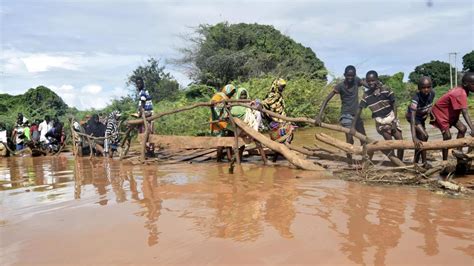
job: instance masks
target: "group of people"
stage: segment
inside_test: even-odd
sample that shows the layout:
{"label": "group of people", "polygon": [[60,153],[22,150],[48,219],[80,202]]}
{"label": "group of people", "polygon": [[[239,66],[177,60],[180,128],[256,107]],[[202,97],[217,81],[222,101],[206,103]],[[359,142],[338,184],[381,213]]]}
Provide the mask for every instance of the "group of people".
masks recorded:
{"label": "group of people", "polygon": [[[117,151],[120,139],[119,132],[119,121],[122,114],[118,111],[113,111],[106,116],[99,116],[98,114],[86,115],[85,120],[80,122],[74,121],[72,123],[74,131],[80,134],[75,134],[74,142],[78,148],[77,152],[81,155],[84,155],[91,152],[97,155],[105,155],[112,157],[114,152]],[[90,135],[90,138],[86,137]]]}
{"label": "group of people", "polygon": [[[353,145],[356,132],[366,135],[364,124],[361,115],[363,108],[369,108],[375,123],[376,131],[386,140],[402,140],[403,136],[397,109],[397,103],[394,93],[391,88],[381,82],[377,72],[373,70],[367,72],[364,79],[358,78],[355,66],[349,65],[344,69],[344,80],[334,86],[333,90],[328,94],[315,118],[315,126],[321,126],[323,115],[328,103],[338,93],[340,97],[341,103],[340,125],[350,130],[346,135],[346,142]],[[410,124],[412,139],[415,146],[414,163],[421,163],[428,168],[426,152],[422,147],[429,137],[426,128],[427,121],[440,130],[444,140],[451,140],[450,128],[455,127],[458,131],[457,138],[463,138],[468,129],[460,119],[461,113],[471,131],[470,135],[474,137],[474,128],[468,112],[467,98],[470,92],[474,92],[474,72],[466,72],[462,78],[461,86],[453,88],[443,95],[434,103],[435,95],[431,78],[423,75],[418,82],[418,91],[413,97],[406,110],[405,117]],[[261,129],[263,123],[270,132],[271,139],[283,143],[292,141],[294,125],[276,117],[267,115],[256,110],[238,106],[226,111],[223,101],[233,99],[250,99],[247,89],[228,84],[213,96],[211,100],[215,105],[211,108],[210,127],[213,134],[217,136],[232,136],[234,131],[227,119],[230,115],[240,118],[251,127],[257,130]],[[276,79],[272,84],[270,91],[262,101],[252,101],[260,110],[265,109],[279,115],[286,115],[283,93],[287,82],[282,79]],[[398,157],[402,161],[404,157],[404,150],[400,149],[396,151],[384,151],[385,155]],[[443,160],[447,160],[448,150],[443,148],[442,152]],[[362,97],[358,97],[360,87],[364,88]],[[348,159],[352,163],[352,156],[348,154]],[[361,141],[362,146],[365,141]]]}
{"label": "group of people", "polygon": [[[328,103],[336,94],[340,94],[341,106],[340,125],[351,129],[346,136],[346,142],[354,144],[353,136],[358,132],[365,135],[364,123],[360,117],[363,108],[369,108],[375,121],[376,131],[386,140],[394,139],[399,140],[403,139],[395,97],[391,89],[380,81],[377,72],[373,70],[367,72],[365,79],[358,78],[356,74],[356,68],[350,65],[345,68],[343,81],[337,84],[324,101],[319,113],[315,119],[317,126],[321,125],[322,116]],[[474,128],[468,112],[467,98],[470,92],[474,92],[474,72],[466,72],[462,78],[461,86],[453,88],[434,102],[435,94],[431,78],[424,76],[418,82],[418,91],[413,97],[407,109],[405,116],[410,125],[412,137],[415,147],[414,163],[422,162],[427,167],[426,151],[420,149],[429,138],[426,128],[426,122],[429,117],[429,123],[440,130],[444,140],[451,139],[450,128],[454,126],[458,131],[457,138],[464,138],[467,128],[460,119],[461,113],[471,131],[470,135],[474,137]],[[449,150],[443,149],[442,154],[443,160],[447,160]],[[396,156],[403,161],[403,150],[399,149]],[[359,87],[364,87],[362,98],[359,103]],[[387,155],[394,152],[388,150]]]}
{"label": "group of people", "polygon": [[[225,109],[224,101],[231,100],[250,100],[250,96],[248,90],[242,87],[237,87],[231,84],[225,85],[222,90],[215,93],[211,99],[211,103],[215,104],[211,108],[210,127],[212,136],[232,136],[236,133],[233,125],[228,122],[228,117],[232,116],[240,119],[249,126],[257,131],[267,128],[270,132],[270,138],[275,141],[282,143],[291,143],[293,137],[294,125],[276,117],[268,115],[260,110],[265,109],[278,115],[286,116],[286,106],[283,96],[283,92],[286,86],[286,80],[279,78],[274,80],[268,93],[262,101],[259,100],[251,101],[251,105],[255,107],[257,110],[240,106],[234,106],[228,110]],[[222,152],[219,148],[218,153],[218,160],[222,157]],[[227,155],[230,160],[231,154],[229,149]],[[243,153],[243,147],[240,147],[240,153]],[[278,153],[272,159],[276,161]]]}
{"label": "group of people", "polygon": [[[45,116],[44,120],[37,119],[30,123],[30,122],[22,113],[18,113],[16,122],[10,136],[9,135],[5,125],[3,124],[0,125],[0,141],[2,144],[2,154],[4,157],[7,153],[6,146],[12,146],[12,150],[20,151],[27,147],[34,148],[42,148],[53,152],[58,150],[58,147],[64,144],[65,136],[62,123],[57,118],[51,119],[49,115]],[[7,140],[12,139],[12,144]]]}
{"label": "group of people", "polygon": [[[368,71],[364,79],[358,78],[355,66],[349,65],[344,69],[344,80],[336,85],[323,102],[315,121],[316,126],[321,126],[323,115],[328,103],[338,93],[340,97],[341,103],[340,125],[351,130],[346,135],[346,142],[354,144],[353,136],[358,132],[365,136],[366,132],[360,115],[364,108],[369,108],[375,121],[376,131],[386,140],[402,140],[403,136],[397,111],[396,99],[392,90],[381,82],[376,71]],[[426,122],[429,117],[429,123],[441,130],[444,141],[451,139],[450,128],[454,126],[458,131],[457,138],[465,137],[467,128],[460,119],[461,113],[471,131],[470,135],[474,137],[474,128],[468,112],[467,98],[470,92],[474,92],[474,72],[466,72],[462,78],[461,86],[453,88],[434,102],[435,94],[431,77],[421,77],[418,83],[418,91],[413,97],[404,116],[410,124],[411,133],[415,148],[414,163],[420,162],[427,164],[426,152],[420,148],[429,138],[426,128]],[[251,101],[251,105],[257,107],[253,109],[242,106],[234,106],[228,110],[223,101],[234,100],[250,100],[249,91],[245,88],[227,84],[211,98],[210,130],[213,136],[232,136],[235,130],[227,118],[231,116],[239,118],[256,131],[266,128],[270,131],[270,139],[282,143],[290,143],[293,137],[294,125],[279,118],[260,111],[264,109],[278,115],[286,116],[286,108],[283,93],[287,83],[284,79],[279,78],[274,80],[269,91],[264,99]],[[30,125],[28,119],[19,113],[11,138],[15,143],[16,150],[22,150],[26,144],[53,143],[63,144],[65,136],[62,123],[57,119],[52,120],[47,115],[42,122],[37,120]],[[103,122],[97,114],[92,115],[85,123],[73,122],[73,129],[79,133],[102,139],[95,139],[91,152],[103,154],[113,154],[119,144],[119,120],[121,116],[120,111],[112,111]],[[136,117],[151,116],[153,112],[152,98],[146,89],[142,78],[137,76],[135,83],[139,100]],[[0,143],[7,143],[7,136],[5,126],[0,124]],[[404,151],[401,149],[396,152],[398,159],[403,160]],[[442,152],[444,161],[448,156],[448,152],[445,148]],[[359,87],[364,88],[363,95],[359,97]],[[395,151],[384,151],[388,155],[395,155]],[[152,144],[147,144],[147,150],[153,150]],[[81,143],[86,147],[87,143],[82,139]],[[348,159],[352,159],[348,153]]]}

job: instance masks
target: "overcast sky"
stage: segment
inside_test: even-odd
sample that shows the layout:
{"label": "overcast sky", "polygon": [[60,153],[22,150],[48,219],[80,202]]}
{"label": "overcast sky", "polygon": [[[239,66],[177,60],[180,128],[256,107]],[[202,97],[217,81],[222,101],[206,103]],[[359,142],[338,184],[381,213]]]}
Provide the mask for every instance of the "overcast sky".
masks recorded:
{"label": "overcast sky", "polygon": [[[144,64],[149,56],[161,58],[163,62],[178,55],[176,49],[184,45],[180,35],[190,34],[193,27],[202,24],[213,24],[221,21],[269,24],[315,52],[331,73],[339,76],[347,64],[355,64],[360,75],[373,68],[383,75],[403,71],[406,75],[418,65],[433,60],[448,61],[448,52],[458,52],[458,66],[462,66],[460,57],[474,48],[474,0],[375,0],[355,1],[324,0],[320,1],[286,0],[263,1],[177,0],[173,1],[149,0],[128,1],[122,0],[64,0],[60,1],[42,0],[0,0],[1,53],[0,57],[1,69],[0,93],[20,94],[32,87],[44,85],[52,89],[62,97],[69,106],[74,106],[80,109],[104,107],[113,97],[126,96],[129,91],[125,84],[127,76],[139,65]],[[168,64],[167,68],[183,87],[190,81],[184,73]]]}

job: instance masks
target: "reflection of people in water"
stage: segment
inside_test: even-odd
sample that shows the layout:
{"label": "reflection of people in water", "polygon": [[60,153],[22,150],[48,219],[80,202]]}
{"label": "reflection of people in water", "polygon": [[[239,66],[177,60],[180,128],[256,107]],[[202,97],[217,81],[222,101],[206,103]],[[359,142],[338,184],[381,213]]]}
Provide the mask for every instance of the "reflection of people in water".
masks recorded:
{"label": "reflection of people in water", "polygon": [[114,171],[112,169],[111,160],[110,162],[108,159],[104,160],[105,167],[104,167],[107,178],[110,180],[111,186],[116,198],[116,202],[119,203],[123,202],[127,200],[126,195],[126,193],[123,187],[124,180],[122,175],[120,172]]}
{"label": "reflection of people in water", "polygon": [[418,246],[424,251],[426,255],[433,256],[439,254],[439,246],[437,240],[438,231],[437,226],[436,216],[433,212],[432,207],[435,203],[430,202],[432,198],[431,192],[423,193],[425,191],[421,191],[416,194],[416,204],[412,216],[414,220],[419,222],[419,227],[412,227],[411,229],[422,234],[423,234],[425,244],[422,246]]}
{"label": "reflection of people in water", "polygon": [[370,245],[366,239],[366,231],[371,225],[367,220],[368,211],[370,196],[359,184],[348,183],[349,190],[352,192],[346,196],[346,201],[342,210],[348,215],[347,224],[347,233],[343,236],[349,241],[341,243],[341,251],[347,254],[349,259],[355,263],[360,264],[365,264],[364,259],[364,252]]}
{"label": "reflection of people in water", "polygon": [[290,229],[293,221],[296,215],[295,209],[293,204],[297,197],[298,193],[295,188],[295,179],[287,179],[290,173],[286,174],[283,172],[292,170],[288,169],[285,169],[275,169],[273,176],[273,188],[270,197],[267,199],[265,207],[266,211],[265,216],[265,221],[273,226],[280,234],[283,238],[293,238],[293,234]]}
{"label": "reflection of people in water", "polygon": [[293,182],[287,180],[284,173],[281,177],[277,177],[277,170],[281,174],[282,169],[274,169],[258,167],[254,169],[246,170],[244,178],[241,178],[237,175],[227,175],[221,166],[218,166],[216,170],[220,180],[211,191],[217,191],[215,196],[207,205],[209,208],[216,209],[216,216],[206,222],[206,229],[210,228],[209,235],[221,238],[230,238],[237,241],[255,241],[261,236],[264,230],[264,221],[268,224],[272,225],[280,234],[283,238],[292,238],[293,234],[291,233],[290,228],[295,216],[295,212],[293,202],[296,198],[297,192],[293,185]]}
{"label": "reflection of people in water", "polygon": [[[397,246],[402,234],[400,227],[405,221],[404,217],[405,201],[398,193],[386,195],[379,192],[375,193],[371,193],[375,188],[352,183],[347,183],[347,193],[342,193],[338,190],[321,199],[322,207],[315,207],[318,211],[317,215],[326,220],[332,225],[328,228],[331,228],[348,242],[342,242],[340,250],[353,262],[359,264],[364,264],[371,263],[364,260],[370,247],[375,247],[375,252],[373,264],[378,265],[384,265],[386,256],[388,250]],[[336,225],[340,222],[341,216],[332,214],[332,206],[341,206],[346,206],[340,210],[347,215],[347,227],[342,230]],[[367,217],[374,213],[378,220],[374,223],[370,222]],[[402,188],[400,194],[405,193]],[[378,197],[374,199],[374,194]]]}
{"label": "reflection of people in water", "polygon": [[385,259],[389,249],[397,247],[402,234],[399,226],[405,223],[404,213],[406,205],[404,195],[406,191],[402,188],[399,191],[398,196],[394,195],[384,197],[383,194],[379,202],[379,206],[377,214],[379,221],[378,225],[371,225],[368,229],[367,233],[369,242],[372,246],[376,246],[376,251],[374,261],[374,265],[385,265]]}
{"label": "reflection of people in water", "polygon": [[107,205],[108,201],[107,194],[107,187],[110,183],[109,179],[107,177],[106,173],[102,170],[104,170],[103,160],[89,160],[91,161],[93,166],[92,169],[92,174],[94,175],[92,179],[92,184],[97,188],[97,192],[99,195],[99,202],[97,202],[101,205]]}
{"label": "reflection of people in water", "polygon": [[156,171],[145,167],[143,169],[143,181],[142,186],[143,198],[140,202],[144,205],[146,209],[145,213],[147,220],[145,223],[145,228],[147,228],[149,232],[148,241],[148,245],[151,246],[158,244],[158,233],[159,235],[157,224],[161,211],[161,205],[162,201],[159,196],[159,187],[158,185]]}
{"label": "reflection of people in water", "polygon": [[[251,177],[244,179],[237,178],[233,175],[229,175],[227,179],[222,181],[217,184],[218,187],[215,201],[210,202],[211,208],[216,208],[216,215],[210,223],[212,226],[211,235],[222,238],[230,238],[239,241],[255,241],[263,232],[262,218],[263,214],[263,206],[264,199],[258,192],[261,186],[258,182],[250,183]],[[218,171],[223,169],[224,166],[218,166]]]}

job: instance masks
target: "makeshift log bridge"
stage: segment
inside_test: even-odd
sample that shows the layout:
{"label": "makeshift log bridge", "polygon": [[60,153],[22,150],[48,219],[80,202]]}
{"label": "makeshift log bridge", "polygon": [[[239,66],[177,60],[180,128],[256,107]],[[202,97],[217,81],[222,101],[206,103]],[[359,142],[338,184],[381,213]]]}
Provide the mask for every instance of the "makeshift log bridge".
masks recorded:
{"label": "makeshift log bridge", "polygon": [[[281,154],[292,164],[299,168],[307,170],[322,170],[322,166],[315,164],[318,161],[312,161],[300,155],[315,155],[314,151],[308,150],[303,148],[289,147],[271,140],[267,137],[249,127],[240,120],[231,116],[227,119],[235,126],[238,136],[241,132],[256,142],[257,146],[262,145],[273,151]],[[363,155],[364,160],[369,160],[367,155],[376,151],[382,151],[398,149],[415,149],[413,142],[403,140],[375,141],[357,132],[354,136],[366,143],[363,147],[351,145],[322,133],[315,135],[316,139],[344,152],[359,155]],[[170,149],[172,143],[179,143],[186,142],[201,143],[200,149],[223,147],[232,147],[234,154],[238,154],[239,143],[243,143],[242,139],[237,137],[203,139],[209,137],[183,137],[183,139],[176,138],[171,141],[174,137],[166,136],[168,137],[151,135],[149,131],[141,136],[143,151],[146,142],[152,142],[157,143],[160,147],[160,142],[167,143]],[[267,110],[258,108],[248,103],[250,100],[227,100],[222,102],[228,110],[234,106],[242,106],[263,112],[272,117],[275,117],[285,121],[297,123],[314,125],[315,120],[303,117],[293,118],[280,115]],[[194,109],[200,107],[213,107],[216,103],[205,102],[158,114],[141,119],[130,120],[126,122],[129,126],[137,126],[154,120],[164,116]],[[431,149],[456,148],[468,146],[473,148],[474,144],[472,138],[468,137],[464,139],[445,141],[426,142],[421,149]],[[349,133],[349,129],[336,125],[321,123],[320,127],[340,132]],[[392,163],[398,166],[407,166],[393,155],[389,154],[388,157]],[[222,139],[223,146],[216,145],[211,147],[205,143],[219,141],[216,139]],[[335,159],[341,159],[340,156],[330,151],[329,154],[333,153]],[[323,153],[318,153],[324,157],[324,153],[328,154],[328,149]],[[142,153],[142,160],[146,160],[144,152]],[[231,146],[232,138],[234,143]]]}

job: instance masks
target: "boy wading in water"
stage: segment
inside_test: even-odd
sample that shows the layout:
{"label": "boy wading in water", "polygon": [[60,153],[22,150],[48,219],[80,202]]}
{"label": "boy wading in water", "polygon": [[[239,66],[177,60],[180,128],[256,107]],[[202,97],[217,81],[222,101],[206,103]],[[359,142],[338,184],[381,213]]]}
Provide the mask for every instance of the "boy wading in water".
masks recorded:
{"label": "boy wading in water", "polygon": [[423,144],[421,143],[427,141],[429,137],[426,130],[425,122],[428,116],[431,111],[435,93],[432,89],[432,82],[431,78],[427,77],[421,77],[418,83],[418,91],[413,97],[406,114],[406,118],[410,125],[412,137],[415,147],[414,164],[418,163],[420,156],[424,166],[427,167],[427,158],[426,151],[419,150]]}
{"label": "boy wading in water", "polygon": [[[354,135],[356,131],[356,122],[360,117],[363,108],[368,107],[372,112],[372,118],[374,118],[377,132],[386,140],[390,140],[393,138],[397,140],[403,140],[402,133],[397,116],[397,110],[395,104],[395,98],[393,93],[390,88],[382,84],[378,79],[378,73],[371,69],[366,75],[367,90],[364,94],[361,101],[356,115],[351,127],[350,134]],[[396,156],[401,160],[403,160],[404,149],[399,149]],[[385,151],[384,153],[388,156],[394,151]]]}
{"label": "boy wading in water", "polygon": [[[467,72],[462,79],[462,86],[451,89],[436,102],[432,109],[432,120],[429,122],[435,127],[439,128],[443,136],[443,140],[448,140],[452,138],[450,131],[450,129],[453,125],[458,131],[457,138],[463,138],[467,130],[466,126],[459,119],[461,112],[465,120],[471,131],[470,135],[474,138],[474,130],[472,122],[468,112],[467,98],[470,92],[474,92],[474,72]],[[448,149],[442,149],[443,160],[447,160],[448,154]]]}
{"label": "boy wading in water", "polygon": [[[356,67],[350,65],[345,68],[344,75],[345,79],[334,87],[333,91],[330,92],[322,104],[319,114],[315,119],[315,125],[320,126],[322,121],[321,120],[323,114],[326,108],[328,103],[336,94],[340,94],[341,104],[341,115],[339,120],[342,127],[350,128],[355,120],[355,127],[356,131],[364,135],[366,134],[363,122],[360,118],[354,120],[359,106],[359,87],[363,85],[363,81],[358,77],[356,75]],[[345,134],[347,143],[354,144],[353,136],[349,134]],[[352,158],[351,154],[347,154],[347,157],[352,164]],[[365,144],[361,141],[361,145]]]}

